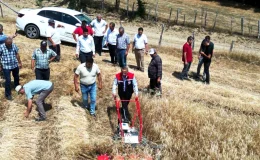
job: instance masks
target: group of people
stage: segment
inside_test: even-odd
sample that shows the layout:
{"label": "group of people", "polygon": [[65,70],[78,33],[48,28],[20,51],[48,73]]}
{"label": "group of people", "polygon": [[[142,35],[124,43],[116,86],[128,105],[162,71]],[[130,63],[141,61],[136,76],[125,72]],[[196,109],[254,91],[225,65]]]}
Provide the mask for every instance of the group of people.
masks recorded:
{"label": "group of people", "polygon": [[[116,88],[122,104],[121,112],[124,121],[129,121],[131,117],[127,107],[133,93],[138,97],[138,85],[134,73],[128,71],[127,62],[127,57],[130,47],[130,39],[123,27],[119,27],[118,32],[115,28],[115,23],[109,23],[109,27],[104,19],[99,15],[89,24],[82,20],[81,26],[77,28],[72,34],[77,43],[76,50],[76,55],[79,59],[81,64],[77,68],[74,75],[74,84],[76,93],[81,91],[83,103],[83,107],[89,110],[91,116],[96,117],[95,109],[96,103],[97,88],[102,90],[102,77],[100,68],[94,61],[93,57],[97,54],[101,56],[102,50],[102,43],[104,34],[106,33],[106,44],[108,47],[112,65],[120,65],[121,72],[116,74],[112,86],[112,95],[116,99]],[[19,85],[19,70],[22,66],[17,46],[12,42],[15,36],[7,37],[3,40],[3,26],[0,24],[0,40],[3,44],[0,47],[0,55],[5,81],[5,95],[8,100],[12,100],[11,91],[11,71],[14,78],[14,88],[18,93],[26,95],[28,102],[24,116],[28,117],[32,109],[32,103],[34,95],[39,94],[36,104],[39,117],[35,121],[42,121],[46,120],[46,114],[44,109],[45,99],[54,90],[54,84],[50,81],[50,62],[60,62],[60,40],[59,35],[55,28],[55,21],[49,18],[49,24],[46,33],[47,37],[47,41],[41,41],[40,48],[35,49],[32,55],[31,62],[31,68],[35,73],[36,79],[29,82],[23,85]],[[141,26],[133,39],[132,51],[135,55],[137,67],[139,71],[144,72],[144,55],[148,54],[152,57],[148,67],[148,76],[150,80],[149,88],[152,93],[162,93],[161,87],[162,71],[162,60],[154,48],[148,49],[148,43],[147,36],[143,33],[143,29]],[[214,47],[214,43],[210,42],[210,37],[206,36],[201,45],[199,53],[199,62],[197,76],[199,77],[201,65],[204,64],[204,72],[206,76],[206,83],[209,84],[209,68]],[[181,75],[181,79],[188,79],[188,72],[192,62],[192,50],[191,45],[193,41],[193,37],[189,37],[183,47],[183,55],[182,59],[184,63],[184,67]],[[64,27],[58,24],[57,27]],[[96,78],[99,81],[96,83]],[[90,106],[89,103],[89,98],[90,96]]]}
{"label": "group of people", "polygon": [[[201,46],[200,46],[198,58],[199,60],[196,77],[198,79],[200,79],[200,71],[203,64],[204,64],[204,70],[202,78],[203,78],[203,82],[207,83],[205,84],[210,84],[210,76],[209,69],[211,62],[212,57],[213,55],[214,47],[214,43],[210,41],[210,36],[206,36],[204,40],[201,42]],[[182,60],[184,64],[184,66],[180,76],[181,80],[186,79],[188,79],[188,73],[191,66],[192,61],[193,63],[192,45],[193,41],[193,37],[191,36],[190,35],[187,39],[187,42],[183,45],[183,49]]]}

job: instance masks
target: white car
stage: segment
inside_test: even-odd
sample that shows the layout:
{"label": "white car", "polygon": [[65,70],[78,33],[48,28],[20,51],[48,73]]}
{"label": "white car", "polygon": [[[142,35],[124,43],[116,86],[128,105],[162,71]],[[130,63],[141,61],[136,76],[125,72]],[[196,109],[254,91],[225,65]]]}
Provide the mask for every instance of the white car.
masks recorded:
{"label": "white car", "polygon": [[[76,27],[81,25],[81,21],[85,20],[89,25],[91,22],[93,20],[86,15],[80,12],[73,10],[65,8],[57,7],[43,7],[45,8],[37,9],[24,9],[20,10],[18,16],[16,20],[16,27],[21,30],[24,31],[27,37],[32,39],[36,39],[40,37],[40,36],[45,37],[46,37],[46,29],[48,25],[48,21],[50,18],[54,19],[56,23],[55,22],[56,27],[59,23],[60,24],[64,26],[64,28],[59,28],[58,30],[60,34],[61,38],[61,41],[63,41],[71,43],[76,43],[74,39],[73,38],[72,34],[76,28]],[[108,48],[102,48],[106,50]]]}

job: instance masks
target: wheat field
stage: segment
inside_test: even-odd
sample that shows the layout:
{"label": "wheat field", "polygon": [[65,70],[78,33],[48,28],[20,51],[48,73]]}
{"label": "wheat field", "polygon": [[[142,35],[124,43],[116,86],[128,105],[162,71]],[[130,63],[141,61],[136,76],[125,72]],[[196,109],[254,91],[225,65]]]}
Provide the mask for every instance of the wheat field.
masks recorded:
{"label": "wheat field", "polygon": [[[127,159],[153,159],[160,158],[164,160],[181,159],[260,159],[260,153],[260,57],[247,54],[234,53],[230,54],[219,50],[214,53],[213,61],[210,68],[211,78],[211,85],[205,85],[201,82],[196,81],[192,78],[188,81],[180,81],[177,77],[183,66],[181,59],[181,46],[176,47],[168,45],[158,48],[157,43],[156,29],[146,27],[145,32],[150,40],[149,46],[156,48],[163,61],[163,77],[162,82],[163,96],[159,99],[148,95],[140,91],[140,100],[142,112],[145,138],[153,144],[160,146],[160,150],[156,150],[150,146],[140,146],[133,148],[112,139],[117,123],[113,100],[111,94],[112,82],[115,74],[120,71],[119,67],[113,66],[107,62],[110,58],[108,53],[95,57],[95,61],[100,67],[103,80],[103,89],[97,92],[97,117],[96,121],[81,106],[81,96],[74,91],[73,80],[73,70],[79,65],[78,61],[74,60],[75,46],[64,43],[61,47],[62,52],[61,63],[51,63],[51,80],[56,88],[46,101],[52,108],[47,112],[47,121],[38,123],[33,120],[38,114],[34,109],[29,118],[25,119],[22,115],[26,108],[25,96],[18,95],[13,91],[14,100],[10,102],[5,100],[3,84],[0,88],[0,159],[24,159],[28,160],[41,159],[96,159],[97,155],[108,153],[116,160],[123,156]],[[30,67],[30,61],[33,50],[39,46],[41,40],[28,39],[21,33],[14,41],[20,49],[20,53],[24,68],[20,70],[20,79],[22,84],[36,78]],[[140,90],[146,88],[149,83],[147,72],[139,72],[130,67],[130,71],[135,73]],[[10,18],[0,22],[4,25],[5,34],[11,35],[15,29],[14,19]],[[133,36],[139,24],[123,23],[127,33]],[[128,60],[128,66],[136,66],[134,54],[129,53]],[[194,59],[190,72],[191,77],[195,71],[198,63],[195,52]],[[147,69],[150,60],[150,56],[145,56],[145,68]],[[170,33],[166,32],[165,37],[171,37]],[[130,104],[131,111],[135,105]],[[171,44],[171,38],[166,41]],[[185,33],[186,38],[189,33]]]}

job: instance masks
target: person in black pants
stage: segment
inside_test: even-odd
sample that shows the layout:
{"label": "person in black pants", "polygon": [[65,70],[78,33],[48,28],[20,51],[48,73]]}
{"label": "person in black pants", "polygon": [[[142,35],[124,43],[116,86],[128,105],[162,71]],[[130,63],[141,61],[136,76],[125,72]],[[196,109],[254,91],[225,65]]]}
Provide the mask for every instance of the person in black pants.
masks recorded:
{"label": "person in black pants", "polygon": [[50,76],[50,72],[49,63],[54,60],[57,55],[52,49],[47,49],[47,42],[45,41],[41,41],[40,46],[40,48],[35,49],[32,55],[31,65],[31,69],[34,71],[35,70],[36,79],[39,80],[49,80]]}
{"label": "person in black pants", "polygon": [[118,85],[118,92],[121,102],[122,106],[121,111],[123,122],[127,123],[132,120],[128,109],[129,100],[131,99],[132,95],[132,94],[134,91],[137,98],[138,96],[138,88],[134,73],[128,72],[128,68],[127,67],[123,67],[122,69],[121,67],[121,72],[117,74],[116,75],[116,76],[113,83],[112,91],[114,99],[116,99],[116,89]]}
{"label": "person in black pants", "polygon": [[109,29],[107,34],[106,41],[107,42],[106,45],[108,46],[111,59],[111,63],[116,64],[117,64],[116,46],[116,41],[118,33],[117,29],[116,31],[115,28],[115,23],[111,22],[109,25]]}

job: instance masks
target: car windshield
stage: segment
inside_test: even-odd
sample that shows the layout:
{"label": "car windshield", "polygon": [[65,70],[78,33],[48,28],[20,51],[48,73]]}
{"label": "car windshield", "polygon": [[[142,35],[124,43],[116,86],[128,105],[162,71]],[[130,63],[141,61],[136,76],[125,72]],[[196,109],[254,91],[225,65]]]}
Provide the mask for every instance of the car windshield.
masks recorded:
{"label": "car windshield", "polygon": [[92,20],[87,16],[83,14],[78,14],[80,15],[75,15],[75,17],[76,17],[81,21],[85,20],[87,23],[88,24],[90,24]]}

